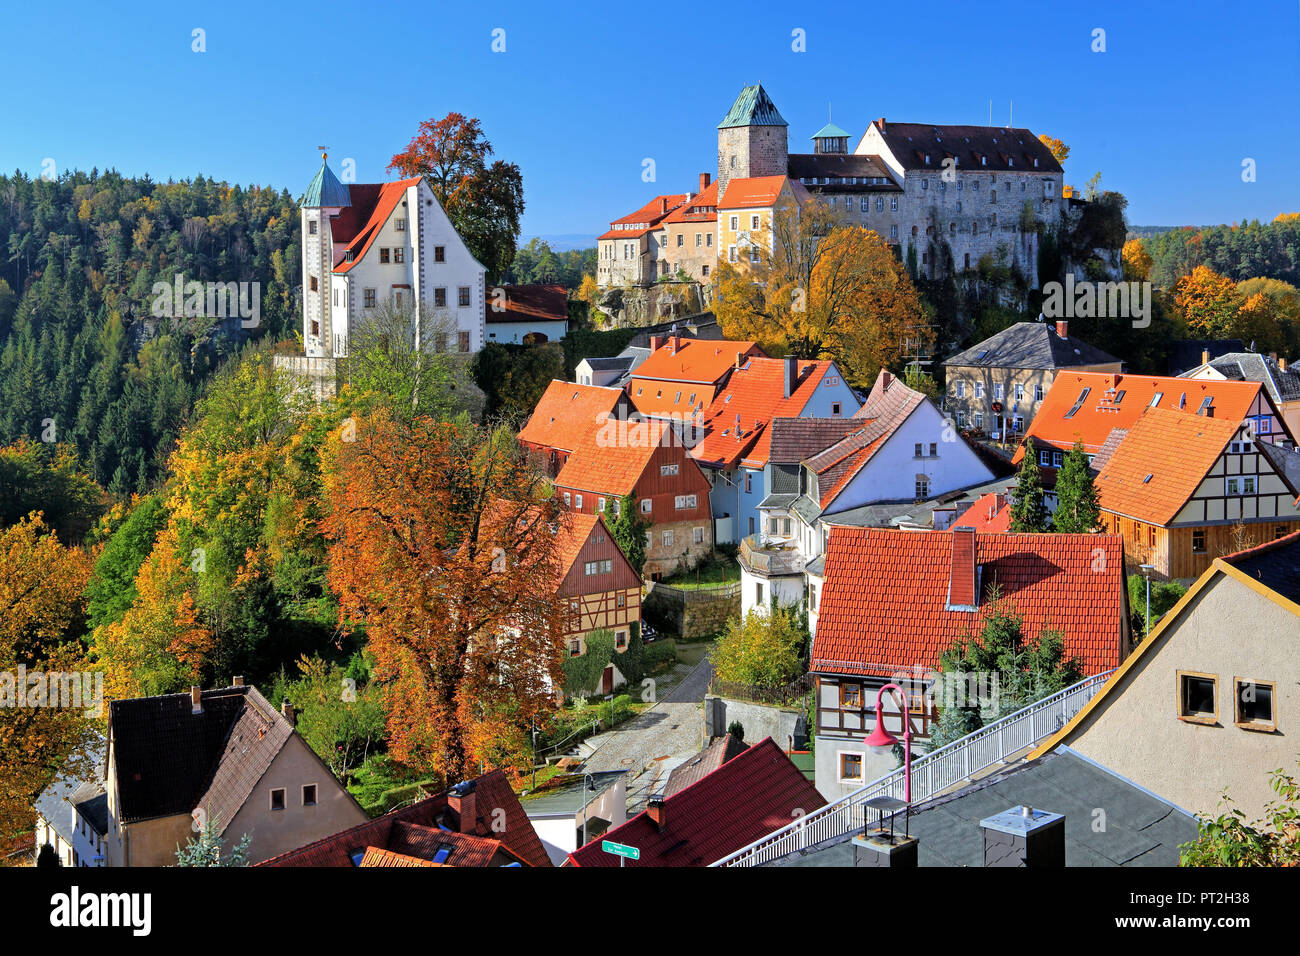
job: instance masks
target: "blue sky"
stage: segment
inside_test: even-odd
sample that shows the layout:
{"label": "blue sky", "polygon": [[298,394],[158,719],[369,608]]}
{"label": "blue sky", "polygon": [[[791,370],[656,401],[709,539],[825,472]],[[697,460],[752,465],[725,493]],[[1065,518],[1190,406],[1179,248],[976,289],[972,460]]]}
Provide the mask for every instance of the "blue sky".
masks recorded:
{"label": "blue sky", "polygon": [[[1095,172],[1129,198],[1130,224],[1219,223],[1300,210],[1300,9],[1296,0],[1251,3],[1066,2],[894,5],[811,5],[690,3],[438,4],[407,12],[405,5],[316,3],[140,4],[129,14],[101,2],[69,0],[56,6],[23,3],[0,13],[0,55],[10,92],[0,100],[0,169],[39,175],[45,157],[64,168],[112,168],[162,179],[205,175],[302,191],[320,161],[315,146],[328,143],[332,162],[354,158],[359,182],[382,180],[389,157],[405,145],[421,120],[454,110],[479,117],[499,157],[519,163],[526,183],[524,234],[596,233],[658,192],[686,191],[716,165],[716,126],[743,84],[762,81],[787,120],[795,151],[832,115],[855,139],[876,116],[911,122],[984,123],[1006,124],[1012,100],[1015,124],[1059,137],[1072,146],[1066,180],[1080,186]],[[191,52],[193,28],[206,30],[206,53]],[[657,183],[642,182],[642,159],[656,161]],[[1242,160],[1256,160],[1257,181],[1242,182]],[[1106,53],[1090,50],[1095,28],[1106,30]],[[492,52],[493,29],[505,30],[505,53]],[[791,50],[795,29],[806,31],[806,53]]]}

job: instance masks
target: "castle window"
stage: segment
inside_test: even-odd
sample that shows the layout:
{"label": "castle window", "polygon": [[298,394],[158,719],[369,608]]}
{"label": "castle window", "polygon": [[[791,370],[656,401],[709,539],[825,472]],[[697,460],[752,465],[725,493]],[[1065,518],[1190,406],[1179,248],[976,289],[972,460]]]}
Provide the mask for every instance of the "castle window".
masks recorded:
{"label": "castle window", "polygon": [[394,221],[394,230],[400,232],[405,232],[407,225],[407,219],[398,219]]}
{"label": "castle window", "polygon": [[898,202],[898,198],[896,196],[891,198],[891,211],[895,212],[898,211],[899,206]]}
{"label": "castle window", "polygon": [[310,290],[314,292],[318,290],[318,280],[316,276],[310,276]]}
{"label": "castle window", "polygon": [[898,225],[891,225],[890,230],[890,238],[897,239],[898,237]]}
{"label": "castle window", "polygon": [[[884,206],[884,198],[878,196],[876,199],[876,212],[883,212]],[[866,210],[866,201],[864,198],[864,204],[863,209]]]}
{"label": "castle window", "polygon": [[922,190],[927,192],[929,185],[929,179],[922,179]]}
{"label": "castle window", "polygon": [[713,243],[713,236],[711,232],[706,235],[706,247],[712,247]]}
{"label": "castle window", "polygon": [[390,249],[381,247],[379,250],[379,262],[382,264],[386,264],[390,263]]}
{"label": "castle window", "polygon": [[434,289],[434,303],[436,307],[446,307],[447,303],[447,291],[445,287],[438,287]]}
{"label": "castle window", "polygon": [[441,263],[445,262],[445,246],[434,246],[434,261],[437,263]]}
{"label": "castle window", "polygon": [[462,286],[458,288],[458,305],[461,307],[467,307],[471,305],[471,291],[470,287]]}
{"label": "castle window", "polygon": [[393,250],[393,263],[400,264],[404,263],[404,255],[405,249],[400,247]]}
{"label": "castle window", "polygon": [[308,227],[309,235],[317,235],[318,231],[318,224],[316,220],[309,220]]}
{"label": "castle window", "polygon": [[363,302],[364,308],[371,309],[376,308],[376,290],[372,288],[363,289]]}
{"label": "castle window", "polygon": [[695,246],[697,248],[701,247],[703,239],[703,233],[696,233],[695,237],[696,241]]}

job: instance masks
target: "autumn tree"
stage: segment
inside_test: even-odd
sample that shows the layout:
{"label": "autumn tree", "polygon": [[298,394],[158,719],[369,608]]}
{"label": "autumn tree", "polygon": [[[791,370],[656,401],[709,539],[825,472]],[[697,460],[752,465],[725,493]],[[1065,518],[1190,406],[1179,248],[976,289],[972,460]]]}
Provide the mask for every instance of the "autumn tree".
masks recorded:
{"label": "autumn tree", "polygon": [[909,346],[924,346],[932,337],[916,290],[904,267],[884,240],[871,230],[843,225],[833,210],[816,200],[797,205],[792,202],[776,209],[769,234],[754,237],[759,246],[774,250],[756,263],[719,263],[715,280],[715,313],[729,338],[757,341],[774,353],[807,358],[834,358],[849,383],[861,387],[869,386],[882,366],[900,363]]}
{"label": "autumn tree", "polygon": [[486,268],[489,282],[496,282],[509,268],[514,257],[524,205],[521,173],[517,165],[499,160],[489,163],[493,148],[482,132],[480,121],[451,111],[441,120],[429,119],[421,122],[417,133],[403,151],[393,156],[388,169],[397,170],[405,177],[424,176],[459,234],[477,260]]}
{"label": "autumn tree", "polygon": [[1140,239],[1130,239],[1125,241],[1121,253],[1124,278],[1130,281],[1149,281],[1153,261],[1144,241]]}
{"label": "autumn tree", "polygon": [[84,624],[81,596],[89,571],[89,561],[82,550],[66,548],[37,514],[0,531],[0,838],[10,838],[31,828],[31,804],[60,769],[89,778],[91,767],[76,764],[79,750],[88,742],[91,728],[87,717],[95,701],[82,699],[80,710],[65,706],[19,706],[18,694],[26,698],[33,688],[17,685],[18,666],[43,674],[78,674],[89,667],[81,640]]}
{"label": "autumn tree", "polygon": [[1239,299],[1235,283],[1204,265],[1197,265],[1191,273],[1180,278],[1175,286],[1175,302],[1193,333],[1208,338],[1225,338],[1231,335],[1239,303]]}
{"label": "autumn tree", "polygon": [[1057,477],[1056,488],[1058,504],[1052,518],[1054,530],[1060,532],[1091,533],[1096,531],[1100,523],[1100,511],[1099,496],[1089,469],[1088,459],[1081,442],[1077,441],[1066,455]]}
{"label": "autumn tree", "polygon": [[742,618],[731,619],[711,655],[718,680],[764,687],[779,687],[794,679],[802,669],[801,656],[806,636],[800,626],[800,617],[793,608],[777,606],[769,608],[752,609]]}
{"label": "autumn tree", "polygon": [[1070,153],[1070,147],[1061,140],[1041,133],[1038,138],[1049,150],[1058,163],[1064,164]]}
{"label": "autumn tree", "polygon": [[340,599],[342,624],[365,628],[375,663],[374,677],[385,688],[390,754],[398,763],[456,780],[503,760],[501,740],[520,741],[520,729],[554,709],[556,689],[561,685],[562,604],[556,596],[556,527],[565,517],[545,478],[508,431],[421,417],[401,421],[381,409],[358,420],[354,441],[332,440],[327,451],[326,486],[330,512],[321,523],[330,537],[330,582]]}

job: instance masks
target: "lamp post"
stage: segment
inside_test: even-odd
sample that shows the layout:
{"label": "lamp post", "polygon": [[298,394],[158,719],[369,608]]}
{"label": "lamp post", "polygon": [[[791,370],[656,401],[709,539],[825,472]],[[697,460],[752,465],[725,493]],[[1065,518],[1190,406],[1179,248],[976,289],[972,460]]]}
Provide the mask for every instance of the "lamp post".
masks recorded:
{"label": "lamp post", "polygon": [[1146,583],[1146,610],[1144,620],[1144,637],[1149,635],[1150,629],[1150,575],[1155,570],[1155,566],[1150,564],[1142,564],[1139,566]]}
{"label": "lamp post", "polygon": [[905,802],[911,804],[910,771],[911,749],[912,735],[906,693],[901,686],[895,683],[887,683],[880,688],[877,695],[876,710],[876,723],[872,733],[865,738],[864,743],[872,747],[884,747],[896,745],[900,741],[883,727],[883,695],[888,690],[896,691],[901,699],[900,710],[903,726]]}

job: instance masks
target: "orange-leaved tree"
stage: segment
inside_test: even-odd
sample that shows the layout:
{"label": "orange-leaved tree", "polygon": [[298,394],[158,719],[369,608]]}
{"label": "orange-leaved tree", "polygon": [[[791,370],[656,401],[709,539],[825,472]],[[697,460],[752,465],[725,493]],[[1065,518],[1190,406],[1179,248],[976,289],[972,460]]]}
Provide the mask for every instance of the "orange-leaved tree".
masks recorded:
{"label": "orange-leaved tree", "polygon": [[397,420],[381,409],[357,420],[355,433],[335,435],[326,448],[324,479],[329,512],[321,523],[331,542],[329,582],[338,596],[344,626],[364,627],[376,664],[374,677],[385,686],[390,756],[412,769],[458,779],[484,766],[508,763],[498,743],[553,711],[561,679],[562,603],[557,597],[556,527],[564,518],[542,473],[507,431],[421,417]]}
{"label": "orange-leaved tree", "polygon": [[[14,836],[30,828],[32,802],[60,768],[89,776],[90,767],[67,767],[67,760],[87,741],[94,702],[82,696],[75,709],[68,700],[51,701],[49,683],[43,683],[39,699],[29,678],[35,677],[38,683],[50,674],[75,674],[83,692],[86,686],[80,675],[89,667],[81,639],[84,620],[82,593],[90,572],[90,560],[82,550],[63,546],[38,513],[24,518],[0,532],[0,839]],[[19,665],[26,669],[20,680]]]}
{"label": "orange-leaved tree", "polygon": [[1178,308],[1183,314],[1191,331],[1198,335],[1210,338],[1222,338],[1231,335],[1240,300],[1236,285],[1232,280],[1216,272],[1208,266],[1198,264],[1191,273],[1178,279],[1175,290],[1175,301]]}

